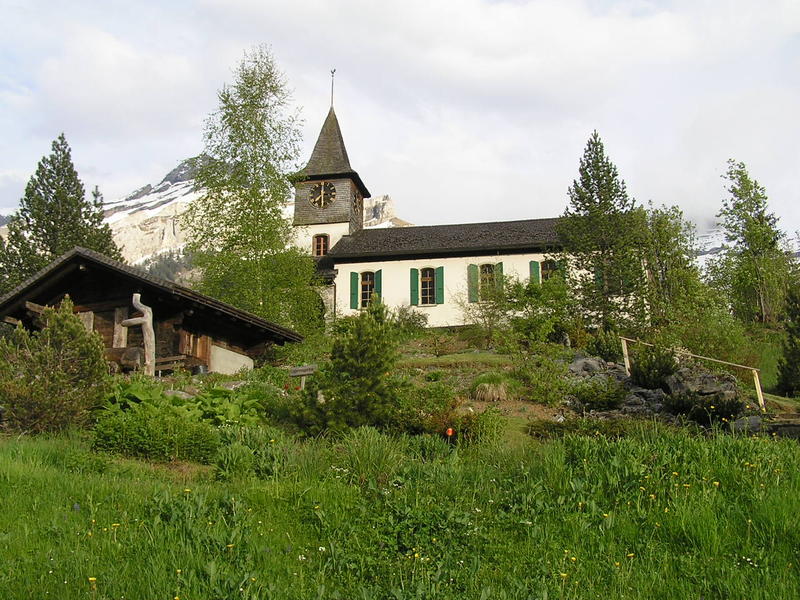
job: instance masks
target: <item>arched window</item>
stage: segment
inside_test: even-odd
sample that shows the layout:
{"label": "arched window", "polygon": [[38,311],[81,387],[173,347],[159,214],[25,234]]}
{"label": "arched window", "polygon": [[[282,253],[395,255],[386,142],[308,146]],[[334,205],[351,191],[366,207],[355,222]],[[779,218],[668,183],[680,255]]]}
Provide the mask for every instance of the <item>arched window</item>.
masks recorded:
{"label": "arched window", "polygon": [[312,244],[313,248],[313,256],[323,256],[327,254],[329,249],[329,236],[326,234],[319,234],[314,236]]}
{"label": "arched window", "polygon": [[375,291],[375,272],[362,272],[360,278],[360,304],[361,308],[365,308],[369,306],[372,295]]}
{"label": "arched window", "polygon": [[541,265],[541,277],[542,281],[546,281],[558,270],[558,266],[555,260],[550,259],[542,262]]}
{"label": "arched window", "polygon": [[435,268],[424,268],[420,270],[420,303],[423,305],[431,305],[436,304],[435,287]]}
{"label": "arched window", "polygon": [[495,275],[495,264],[483,264],[479,266],[479,292],[481,300],[486,300],[491,298],[495,292],[497,287]]}

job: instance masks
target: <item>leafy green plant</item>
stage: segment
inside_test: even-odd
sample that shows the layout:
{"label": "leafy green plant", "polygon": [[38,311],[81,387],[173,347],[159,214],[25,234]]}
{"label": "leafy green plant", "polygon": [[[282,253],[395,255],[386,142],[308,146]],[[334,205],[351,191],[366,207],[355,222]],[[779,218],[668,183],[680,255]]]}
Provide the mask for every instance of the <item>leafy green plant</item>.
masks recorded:
{"label": "leafy green plant", "polygon": [[570,387],[567,376],[568,372],[568,367],[562,356],[563,348],[546,344],[539,344],[527,352],[519,352],[514,355],[514,377],[523,384],[525,390],[521,392],[530,401],[551,405],[556,405],[564,401]]}
{"label": "leafy green plant", "polygon": [[580,404],[589,410],[611,410],[619,407],[626,397],[627,392],[622,384],[612,377],[602,376],[596,376],[589,379],[583,380],[574,385],[572,392]]}
{"label": "leafy green plant", "polygon": [[671,414],[683,416],[703,426],[709,426],[716,423],[723,423],[733,421],[743,413],[746,404],[738,397],[720,397],[716,394],[708,395],[702,395],[686,392],[688,393],[670,395],[665,399],[664,406]]}
{"label": "leafy green plant", "polygon": [[598,356],[607,361],[614,362],[618,362],[622,357],[622,350],[621,343],[618,332],[612,329],[599,328],[591,337],[586,346],[587,351],[594,356]]}
{"label": "leafy green plant", "polygon": [[231,481],[237,479],[244,478],[254,475],[254,470],[255,458],[251,449],[240,442],[232,442],[234,443],[222,446],[217,453],[214,464],[215,468],[215,478],[220,481]]}
{"label": "leafy green plant", "polygon": [[637,435],[646,430],[652,430],[657,431],[665,426],[654,422],[637,420],[628,418],[600,419],[581,418],[571,418],[558,422],[546,419],[535,419],[528,422],[526,429],[528,435],[537,439],[558,439],[570,435],[574,435],[594,437],[599,436],[611,439],[617,439]]}
{"label": "leafy green plant", "polygon": [[678,365],[674,353],[669,349],[655,346],[639,349],[632,355],[631,376],[634,383],[644,388],[651,389],[661,389],[667,391],[665,380],[668,376],[673,374],[677,371]]}
{"label": "leafy green plant", "polygon": [[480,413],[468,413],[462,416],[456,430],[458,436],[457,440],[461,443],[469,445],[480,444],[484,445],[497,443],[502,439],[507,425],[507,421],[496,407],[491,407]]}
{"label": "leafy green plant", "polygon": [[163,404],[159,405],[140,403],[124,411],[117,407],[112,407],[100,413],[94,428],[93,449],[119,453],[125,455],[160,461],[185,460],[207,463],[213,459],[219,446],[219,436],[209,424],[198,420],[192,413],[184,409]]}
{"label": "leafy green plant", "polygon": [[4,425],[13,430],[36,433],[61,430],[74,426],[82,426],[88,421],[91,409],[100,406],[110,390],[110,379],[102,341],[98,334],[87,332],[79,318],[73,314],[73,305],[67,296],[57,309],[46,308],[42,314],[42,330],[31,333],[19,325],[8,338],[0,338],[0,399],[4,412]]}

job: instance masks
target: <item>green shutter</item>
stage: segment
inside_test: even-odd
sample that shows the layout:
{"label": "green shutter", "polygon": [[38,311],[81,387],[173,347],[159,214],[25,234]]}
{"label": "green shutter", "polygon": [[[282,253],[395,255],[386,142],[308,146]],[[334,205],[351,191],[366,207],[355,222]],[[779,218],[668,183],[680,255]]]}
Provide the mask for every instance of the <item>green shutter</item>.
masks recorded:
{"label": "green shutter", "polygon": [[499,262],[495,264],[494,276],[495,278],[495,283],[498,291],[502,291],[503,287],[503,279],[504,281],[503,272],[503,262]]}
{"label": "green shutter", "polygon": [[435,270],[435,304],[444,304],[444,267],[437,267]]}
{"label": "green shutter", "polygon": [[474,264],[468,264],[468,301],[472,303],[479,301],[479,289],[478,266]]}
{"label": "green shutter", "polygon": [[540,265],[539,261],[535,261],[531,260],[530,263],[530,281],[537,284],[541,283],[541,274]]}
{"label": "green shutter", "polygon": [[410,304],[414,306],[418,305],[419,301],[419,270],[413,267],[410,271]]}
{"label": "green shutter", "polygon": [[374,275],[374,279],[375,283],[374,288],[374,293],[379,297],[377,298],[382,298],[382,270],[377,270]]}
{"label": "green shutter", "polygon": [[359,274],[355,272],[350,272],[350,308],[356,310],[359,308]]}

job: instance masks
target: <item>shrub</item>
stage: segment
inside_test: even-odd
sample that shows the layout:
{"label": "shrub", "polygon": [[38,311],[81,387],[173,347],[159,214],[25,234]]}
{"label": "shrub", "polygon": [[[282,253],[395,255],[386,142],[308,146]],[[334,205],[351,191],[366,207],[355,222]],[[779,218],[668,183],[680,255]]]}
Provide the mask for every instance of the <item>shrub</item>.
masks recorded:
{"label": "shrub", "polygon": [[458,411],[459,403],[452,388],[447,384],[439,382],[434,382],[426,385],[405,384],[399,387],[398,404],[390,425],[391,431],[413,434],[434,434],[443,435],[448,427],[454,427],[459,421]]}
{"label": "shrub", "polygon": [[567,364],[560,354],[564,348],[543,344],[536,346],[535,351],[514,354],[514,369],[513,374],[525,388],[523,393],[532,401],[550,405],[556,405],[562,402],[569,391],[569,383],[567,378],[568,370]]}
{"label": "shrub", "polygon": [[253,468],[255,463],[255,459],[252,450],[240,442],[235,442],[231,444],[222,446],[217,453],[215,461],[215,478],[220,481],[230,481],[251,476],[254,474]]}
{"label": "shrub", "polygon": [[593,355],[598,356],[609,362],[618,362],[622,357],[622,349],[618,331],[602,329],[597,330],[587,343],[586,347],[587,351]]}
{"label": "shrub", "polygon": [[208,463],[214,458],[219,445],[219,435],[209,424],[196,420],[189,412],[166,405],[154,405],[142,403],[126,411],[116,407],[107,409],[99,416],[94,430],[93,449],[119,453],[124,455],[160,461],[185,460]]}
{"label": "shrub", "polygon": [[315,434],[325,430],[342,431],[352,427],[367,425],[385,427],[391,420],[396,409],[398,397],[397,388],[399,382],[392,375],[397,358],[397,341],[395,328],[389,317],[388,310],[376,296],[367,309],[348,321],[349,325],[338,330],[333,341],[330,361],[311,377],[299,405],[295,410],[295,419],[307,432]]}
{"label": "shrub", "polygon": [[498,442],[502,439],[507,423],[505,419],[497,408],[491,407],[480,413],[469,413],[462,416],[459,424],[456,429],[459,443],[464,443],[469,445],[476,444],[493,444]]}
{"label": "shrub", "polygon": [[15,430],[35,433],[62,430],[71,426],[82,426],[88,419],[90,410],[101,405],[110,391],[110,379],[102,340],[98,334],[88,332],[73,311],[73,303],[66,297],[58,309],[46,308],[41,316],[43,327],[40,331],[31,333],[19,325],[8,338],[0,338],[0,393],[6,425]]}
{"label": "shrub", "polygon": [[253,474],[260,479],[268,479],[283,473],[296,449],[296,446],[293,439],[277,428],[260,426],[235,427],[225,426],[220,428],[221,444],[226,445],[239,444],[249,449],[253,460],[251,467]]}
{"label": "shrub", "polygon": [[704,426],[709,426],[715,423],[727,422],[737,419],[743,412],[745,407],[743,402],[737,397],[721,397],[717,394],[707,395],[702,395],[691,393],[668,395],[664,403],[665,409],[671,413],[677,415],[684,416],[697,423]]}
{"label": "shrub", "polygon": [[512,398],[518,395],[520,386],[519,382],[511,378],[507,374],[496,372],[489,372],[478,375],[472,382],[470,389],[470,393],[472,398],[478,401],[504,401]]}
{"label": "shrub", "polygon": [[778,364],[778,380],[777,385],[778,391],[788,396],[795,396],[800,394],[800,292],[796,287],[792,287],[787,295],[786,306],[787,313],[786,332],[782,347],[782,354]]}
{"label": "shrub", "polygon": [[621,383],[612,377],[602,376],[593,377],[587,380],[583,380],[574,385],[572,392],[575,397],[586,409],[593,410],[608,410],[618,408],[625,399],[627,392]]}
{"label": "shrub", "polygon": [[392,320],[399,336],[404,339],[411,339],[424,333],[428,322],[428,315],[419,311],[410,306],[400,306],[392,312]]}
{"label": "shrub", "polygon": [[665,379],[676,372],[678,365],[673,352],[669,349],[657,347],[644,347],[644,349],[639,349],[633,356],[631,367],[631,377],[634,383],[644,388],[651,389],[659,388],[667,391]]}

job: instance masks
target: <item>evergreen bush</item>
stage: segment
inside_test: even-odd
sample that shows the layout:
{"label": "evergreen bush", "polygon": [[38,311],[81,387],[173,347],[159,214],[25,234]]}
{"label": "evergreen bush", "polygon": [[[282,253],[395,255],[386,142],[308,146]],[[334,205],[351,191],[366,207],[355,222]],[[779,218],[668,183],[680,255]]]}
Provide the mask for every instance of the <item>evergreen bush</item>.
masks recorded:
{"label": "evergreen bush", "polygon": [[577,400],[588,410],[610,410],[618,408],[625,399],[627,392],[620,382],[612,377],[602,376],[597,376],[590,379],[581,381],[573,387],[572,391]]}
{"label": "evergreen bush", "polygon": [[635,384],[648,389],[655,389],[659,388],[668,391],[665,382],[666,378],[676,372],[678,365],[673,352],[669,349],[657,347],[645,347],[634,354],[631,366],[631,378]]}
{"label": "evergreen bush", "polygon": [[368,425],[384,429],[392,420],[397,408],[399,380],[392,374],[398,357],[396,328],[385,305],[374,295],[368,308],[339,327],[334,336],[330,360],[311,377],[300,402],[295,411],[295,419],[308,433],[315,434],[327,430],[340,432],[355,427]]}
{"label": "evergreen bush", "polygon": [[777,387],[779,392],[789,396],[797,396],[800,392],[800,291],[795,286],[788,294],[786,304],[787,315],[786,326],[786,336],[783,343],[783,352],[778,364],[778,380]]}
{"label": "evergreen bush", "polygon": [[102,340],[98,334],[88,332],[78,317],[73,314],[73,305],[67,296],[57,309],[46,308],[41,316],[42,330],[31,333],[19,325],[7,338],[0,338],[0,402],[3,408],[4,426],[17,431],[36,433],[61,430],[74,426],[83,426],[88,420],[91,409],[100,406],[110,391],[111,385]]}
{"label": "evergreen bush", "polygon": [[602,328],[597,330],[588,342],[586,348],[588,352],[595,356],[598,356],[609,362],[618,362],[622,357],[622,350],[621,343],[618,332],[612,329],[606,329]]}

